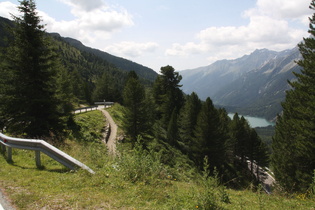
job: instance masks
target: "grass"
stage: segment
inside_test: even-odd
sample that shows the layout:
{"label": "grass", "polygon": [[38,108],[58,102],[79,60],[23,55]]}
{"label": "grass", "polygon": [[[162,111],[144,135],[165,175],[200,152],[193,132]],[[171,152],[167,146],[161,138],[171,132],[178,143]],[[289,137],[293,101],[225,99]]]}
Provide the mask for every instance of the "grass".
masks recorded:
{"label": "grass", "polygon": [[[209,180],[197,174],[193,177],[181,171],[176,174],[175,170],[161,165],[157,158],[139,148],[137,151],[121,152],[123,157],[119,159],[108,156],[106,146],[101,143],[102,122],[102,113],[97,111],[76,115],[76,121],[81,123],[81,128],[78,134],[81,139],[68,139],[60,149],[92,168],[97,173],[93,175],[83,170],[72,172],[67,170],[57,162],[42,154],[43,169],[37,169],[34,161],[35,153],[31,151],[13,149],[13,164],[7,163],[4,157],[0,155],[0,188],[4,190],[18,209],[142,209],[207,209],[203,202],[210,191],[203,186],[212,186],[211,194],[216,204],[214,209],[315,209],[315,205],[312,199],[293,195],[290,197],[277,194],[269,196],[263,193],[254,192],[250,189],[238,191],[222,188],[213,184],[213,179]],[[221,201],[223,195],[228,196],[230,203]],[[154,170],[148,171],[150,165],[154,166]],[[148,170],[141,170],[142,164]],[[84,141],[84,137],[88,137],[89,141]],[[126,148],[119,145],[119,149]],[[92,118],[93,122],[86,120]],[[126,165],[120,162],[125,161]],[[131,177],[131,170],[134,174]],[[92,136],[96,138],[91,140]]]}

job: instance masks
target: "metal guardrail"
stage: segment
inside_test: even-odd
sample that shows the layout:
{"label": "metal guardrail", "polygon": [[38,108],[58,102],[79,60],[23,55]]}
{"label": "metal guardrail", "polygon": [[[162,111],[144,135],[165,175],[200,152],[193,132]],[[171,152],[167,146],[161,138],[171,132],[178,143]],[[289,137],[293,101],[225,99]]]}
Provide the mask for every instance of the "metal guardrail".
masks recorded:
{"label": "metal guardrail", "polygon": [[81,168],[86,170],[93,174],[95,174],[95,172],[87,166],[72,157],[60,150],[43,140],[29,139],[25,139],[9,137],[1,133],[0,134],[0,143],[2,152],[5,152],[7,147],[7,157],[8,161],[12,161],[12,148],[31,150],[35,151],[35,156],[36,166],[39,167],[41,166],[40,156],[40,152],[42,152],[48,156],[52,158],[62,164],[68,168],[72,170],[76,170],[77,168]]}
{"label": "metal guardrail", "polygon": [[102,102],[96,102],[93,104],[98,105],[104,105],[106,107],[107,106],[111,106],[115,103],[113,102],[106,102],[105,100]]}
{"label": "metal guardrail", "polygon": [[84,107],[80,108],[74,110],[74,113],[78,113],[90,111],[95,110],[97,110],[98,106],[92,106],[88,107]]}

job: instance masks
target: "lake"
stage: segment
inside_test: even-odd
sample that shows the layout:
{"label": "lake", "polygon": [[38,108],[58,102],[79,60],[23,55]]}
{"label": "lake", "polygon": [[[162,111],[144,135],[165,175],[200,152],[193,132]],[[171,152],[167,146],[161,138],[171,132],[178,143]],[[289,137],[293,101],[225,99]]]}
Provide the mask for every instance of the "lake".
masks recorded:
{"label": "lake", "polygon": [[[266,119],[262,118],[255,117],[249,116],[244,116],[245,119],[249,122],[250,126],[254,128],[257,127],[266,127],[271,125],[273,126],[276,124],[273,122],[267,121]],[[233,119],[234,113],[229,113],[228,116],[232,119]],[[243,115],[239,115],[240,118]]]}

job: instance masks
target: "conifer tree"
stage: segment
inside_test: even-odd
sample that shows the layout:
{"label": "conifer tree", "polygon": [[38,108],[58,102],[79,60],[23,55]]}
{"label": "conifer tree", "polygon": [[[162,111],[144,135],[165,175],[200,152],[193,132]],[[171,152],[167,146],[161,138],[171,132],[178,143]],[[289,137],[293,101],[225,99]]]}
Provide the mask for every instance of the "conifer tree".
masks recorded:
{"label": "conifer tree", "polygon": [[207,98],[205,102],[202,106],[200,113],[199,113],[195,132],[195,136],[194,153],[196,163],[198,166],[202,166],[204,157],[207,156],[211,167],[215,167],[220,168],[224,164],[225,156],[225,147],[224,147],[226,139],[226,135],[222,131],[221,127],[221,123],[219,113],[215,108],[210,98]]}
{"label": "conifer tree", "polygon": [[227,141],[227,146],[229,149],[229,158],[233,160],[236,156],[240,158],[242,162],[246,162],[245,161],[246,143],[248,142],[248,134],[249,126],[246,120],[242,115],[241,119],[238,114],[239,113],[235,113],[231,122],[230,127],[230,138],[228,142]]}
{"label": "conifer tree", "polygon": [[102,100],[111,101],[115,101],[115,102],[119,100],[121,93],[118,89],[117,87],[117,83],[114,79],[113,76],[106,72],[104,72],[101,77],[97,80],[93,93],[92,97],[94,101],[104,101]]}
{"label": "conifer tree", "polygon": [[167,132],[167,139],[168,143],[172,146],[178,146],[179,133],[178,131],[177,112],[176,108],[175,108],[172,113],[171,118],[168,125]]}
{"label": "conifer tree", "polygon": [[134,145],[137,140],[138,134],[143,136],[146,132],[148,128],[147,117],[147,111],[145,101],[145,90],[138,78],[135,72],[130,72],[128,78],[128,79],[123,92],[123,98],[125,107],[123,127],[125,128],[126,133],[131,140],[133,145]]}
{"label": "conifer tree", "polygon": [[165,130],[166,130],[173,111],[175,109],[179,111],[183,104],[184,99],[182,91],[180,89],[181,85],[179,85],[182,78],[176,70],[171,66],[161,67],[161,75],[158,76],[154,84],[153,93],[155,102],[158,108],[157,113],[158,113],[158,117],[163,122],[160,124],[164,125]]}
{"label": "conifer tree", "polygon": [[187,96],[186,99],[185,103],[180,113],[179,125],[181,144],[181,148],[187,155],[187,153],[191,155],[191,150],[193,143],[192,139],[196,138],[195,137],[194,132],[197,121],[197,118],[199,113],[201,109],[201,101],[198,96],[194,91],[192,94]]}
{"label": "conifer tree", "polygon": [[50,44],[49,37],[45,35],[44,26],[40,24],[40,19],[36,11],[36,6],[34,0],[22,0],[18,9],[23,14],[19,17],[13,16],[15,24],[13,31],[14,38],[6,52],[5,58],[3,61],[2,75],[4,79],[1,85],[3,88],[1,91],[2,118],[6,119],[5,126],[11,133],[24,134],[31,137],[38,137],[47,136],[52,133],[56,134],[63,130],[65,123],[61,120],[69,114],[69,113],[63,109],[62,101],[62,97],[58,97],[56,91],[60,88],[57,84],[58,68],[58,61],[57,56]]}
{"label": "conifer tree", "polygon": [[[301,73],[294,73],[297,79],[298,80],[289,82],[292,88],[290,91],[287,91],[286,98],[282,104],[283,110],[283,114],[278,117],[275,134],[272,146],[273,149],[272,162],[276,179],[286,190],[300,191],[304,191],[308,188],[312,181],[312,177],[315,166],[315,108],[315,28],[315,12],[310,19],[309,31],[310,35],[309,39],[304,37],[304,41],[298,45],[303,59],[297,62],[300,67],[302,67]],[[310,9],[315,10],[315,1],[313,0],[310,5]]]}

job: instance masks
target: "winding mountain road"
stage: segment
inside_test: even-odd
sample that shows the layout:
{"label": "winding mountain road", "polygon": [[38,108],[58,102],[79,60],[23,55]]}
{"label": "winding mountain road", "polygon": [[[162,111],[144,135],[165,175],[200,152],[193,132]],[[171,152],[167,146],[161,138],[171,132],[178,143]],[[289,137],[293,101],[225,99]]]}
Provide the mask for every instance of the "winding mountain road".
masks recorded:
{"label": "winding mountain road", "polygon": [[115,156],[116,154],[116,146],[117,128],[118,128],[111,116],[105,109],[100,108],[100,109],[106,118],[110,126],[110,134],[108,139],[106,143],[107,147],[108,147],[109,153],[110,154]]}
{"label": "winding mountain road", "polygon": [[[272,192],[272,187],[275,183],[276,182],[274,178],[266,170],[255,163],[253,161],[253,172],[256,177],[257,178],[259,179],[261,183],[263,188],[266,192],[267,194],[271,194]],[[251,161],[248,160],[247,162],[249,170],[251,169]],[[257,171],[258,168],[258,174],[256,173]]]}

